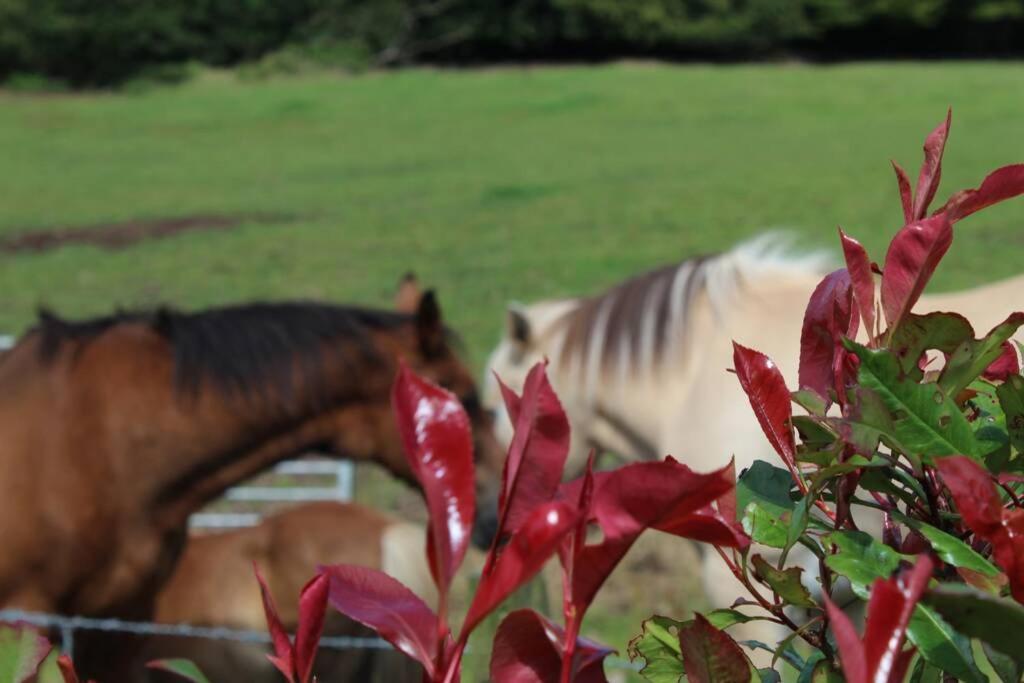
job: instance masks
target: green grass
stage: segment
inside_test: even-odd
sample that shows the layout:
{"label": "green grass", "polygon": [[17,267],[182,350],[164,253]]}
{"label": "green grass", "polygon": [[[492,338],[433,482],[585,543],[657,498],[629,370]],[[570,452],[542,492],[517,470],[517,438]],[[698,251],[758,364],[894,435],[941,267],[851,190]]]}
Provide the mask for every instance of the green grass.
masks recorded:
{"label": "green grass", "polygon": [[[644,64],[467,71],[416,70],[348,78],[322,76],[252,84],[214,73],[183,86],[130,94],[42,95],[0,93],[0,163],[5,192],[0,208],[0,236],[42,228],[200,214],[263,213],[293,217],[274,223],[253,223],[229,232],[189,233],[116,251],[73,246],[35,255],[0,256],[0,331],[20,331],[42,302],[68,315],[98,314],[114,307],[171,303],[190,308],[254,298],[314,297],[387,306],[399,275],[412,268],[438,290],[451,324],[462,332],[477,367],[500,332],[505,302],[587,292],[645,268],[729,245],[767,227],[789,227],[810,246],[836,249],[835,226],[840,223],[879,259],[901,216],[889,158],[896,158],[915,176],[924,137],[952,105],[955,113],[940,202],[953,190],[975,185],[997,165],[1024,160],[1024,66],[1006,62],[808,66],[676,67]],[[979,283],[1018,272],[1024,230],[1023,199],[960,224],[955,245],[936,276],[940,289]],[[640,621],[599,607],[589,617],[587,630],[621,649]]]}
{"label": "green grass", "polygon": [[[450,320],[464,335],[478,364],[499,333],[504,302],[584,292],[655,264],[722,247],[767,227],[791,227],[816,246],[835,248],[835,224],[862,238],[876,259],[901,216],[888,159],[897,158],[915,175],[924,136],[952,104],[955,114],[941,199],[954,189],[975,185],[991,167],[1024,159],[1024,67],[1006,62],[816,66],[678,67],[630,63],[603,67],[432,71],[242,83],[214,73],[184,86],[131,94],[46,95],[0,94],[0,168],[6,189],[0,209],[0,234],[130,219],[210,213],[268,213],[294,216],[294,220],[248,225],[229,232],[191,233],[114,252],[74,246],[37,255],[0,256],[0,330],[22,330],[41,302],[73,316],[165,301],[191,308],[251,298],[312,297],[386,305],[399,274],[411,268],[438,289]],[[1024,201],[967,221],[937,280],[940,288],[964,285],[1015,273]]]}

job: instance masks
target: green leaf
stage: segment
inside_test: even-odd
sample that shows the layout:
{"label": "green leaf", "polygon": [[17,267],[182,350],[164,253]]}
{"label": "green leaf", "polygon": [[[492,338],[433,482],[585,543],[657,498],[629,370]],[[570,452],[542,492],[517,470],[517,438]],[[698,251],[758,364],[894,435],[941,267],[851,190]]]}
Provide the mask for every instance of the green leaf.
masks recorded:
{"label": "green leaf", "polygon": [[1003,345],[1024,323],[1024,313],[1017,312],[1012,314],[1002,323],[998,325],[981,340],[968,339],[961,343],[951,355],[938,381],[939,386],[944,390],[947,396],[955,396],[980,376],[985,369],[1001,355]]}
{"label": "green leaf", "polygon": [[1017,375],[1012,375],[995,390],[1001,407],[1004,412],[1010,441],[1014,448],[1020,453],[1024,452],[1024,377]]}
{"label": "green leaf", "polygon": [[966,568],[984,575],[993,577],[999,575],[1000,570],[994,565],[968,545],[959,539],[924,522],[906,516],[896,511],[891,511],[891,516],[903,524],[915,530],[927,539],[934,550],[942,560],[957,567]]}
{"label": "green leaf", "polygon": [[748,622],[767,618],[748,615],[733,609],[716,609],[704,615],[708,621],[717,629],[724,630],[735,624]]}
{"label": "green leaf", "polygon": [[39,667],[53,647],[46,639],[31,627],[18,628],[7,625],[0,624],[0,681],[15,683],[34,681]]}
{"label": "green leaf", "polygon": [[772,465],[762,460],[757,460],[739,477],[736,487],[737,507],[740,512],[752,501],[759,501],[765,508],[780,514],[784,511],[791,511],[794,506],[794,502],[790,495],[790,491],[794,484],[791,475],[787,470]]}
{"label": "green leaf", "polygon": [[928,663],[923,657],[918,657],[910,678],[908,683],[941,683],[942,677],[942,671]]}
{"label": "green leaf", "polygon": [[1016,662],[1010,657],[999,652],[986,643],[982,643],[982,647],[990,664],[995,672],[1003,683],[1020,683],[1021,679],[1024,674],[1024,667]]}
{"label": "green leaf", "polygon": [[801,581],[802,567],[793,567],[781,570],[775,568],[760,555],[754,555],[751,560],[754,568],[755,575],[769,585],[775,593],[782,597],[785,602],[790,605],[808,608],[814,608],[818,607]]}
{"label": "green leaf", "polygon": [[832,668],[831,664],[820,651],[815,651],[807,660],[797,680],[797,683],[843,683],[845,679],[837,672]]}
{"label": "green leaf", "polygon": [[145,665],[149,668],[161,670],[169,672],[194,683],[210,683],[206,677],[193,662],[185,659],[163,659],[149,662]]}
{"label": "green leaf", "polygon": [[677,683],[685,673],[677,632],[686,623],[661,616],[653,616],[643,622],[641,634],[632,639],[628,645],[627,651],[630,661],[644,659],[644,666],[639,672],[645,679],[654,683]]}
{"label": "green leaf", "polygon": [[877,393],[893,416],[891,436],[911,455],[922,457],[928,461],[938,456],[958,454],[979,457],[979,447],[969,422],[951,398],[933,384],[919,384],[908,379],[901,372],[895,356],[884,350],[872,350],[846,339],[846,346],[857,355],[861,362],[858,373],[859,384]]}
{"label": "green leaf", "polygon": [[920,379],[921,373],[918,367],[918,361],[926,350],[939,350],[950,355],[963,342],[974,339],[974,330],[968,321],[959,314],[936,312],[923,315],[911,314],[897,327],[890,342],[889,347],[896,356],[904,373]]}
{"label": "green leaf", "polygon": [[779,673],[773,669],[769,668],[763,668],[756,670],[761,683],[781,683],[781,677]]}
{"label": "green leaf", "polygon": [[787,535],[784,548],[784,553],[788,553],[791,548],[797,543],[805,531],[808,525],[809,513],[809,509],[812,499],[812,495],[807,495],[800,499],[795,506],[790,522],[787,528]]}
{"label": "green leaf", "polygon": [[810,389],[801,389],[790,394],[793,402],[805,409],[810,415],[821,417],[825,416],[827,403],[826,400],[815,391]]}
{"label": "green leaf", "polygon": [[748,506],[741,521],[744,532],[754,540],[770,547],[781,549],[786,547],[791,516],[792,512],[784,512],[777,515],[777,508],[771,507],[760,501],[753,501]]}
{"label": "green leaf", "polygon": [[1019,664],[1024,665],[1024,606],[1012,600],[997,597],[964,585],[944,585],[927,592],[924,600],[961,632],[970,637],[977,638],[1003,654],[1011,657]]}
{"label": "green leaf", "polygon": [[[849,579],[854,593],[863,600],[869,599],[871,585],[877,578],[887,578],[897,570],[902,559],[913,560],[911,556],[902,555],[863,532],[839,531],[828,535],[824,541],[835,544],[839,553],[826,558],[826,565],[835,572]],[[969,640],[947,623],[933,610],[927,606],[919,603],[912,616],[908,629],[908,639],[920,650],[923,657],[930,663],[956,676],[964,681],[982,683],[985,679],[975,664]]]}

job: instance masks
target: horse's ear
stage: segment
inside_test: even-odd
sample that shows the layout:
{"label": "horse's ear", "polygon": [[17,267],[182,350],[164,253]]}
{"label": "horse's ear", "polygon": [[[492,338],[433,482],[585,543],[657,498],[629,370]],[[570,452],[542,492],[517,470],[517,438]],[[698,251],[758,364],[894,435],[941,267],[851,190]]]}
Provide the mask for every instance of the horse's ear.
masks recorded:
{"label": "horse's ear", "polygon": [[399,283],[395,296],[395,307],[398,312],[410,314],[417,312],[419,306],[423,295],[417,278],[414,273],[408,272],[402,278]]}
{"label": "horse's ear", "polygon": [[419,299],[415,312],[415,320],[421,351],[426,356],[433,355],[443,348],[445,339],[445,332],[440,308],[434,290],[427,290]]}
{"label": "horse's ear", "polygon": [[509,339],[520,346],[525,346],[529,345],[532,335],[531,326],[524,307],[516,303],[512,303],[507,306],[506,333]]}

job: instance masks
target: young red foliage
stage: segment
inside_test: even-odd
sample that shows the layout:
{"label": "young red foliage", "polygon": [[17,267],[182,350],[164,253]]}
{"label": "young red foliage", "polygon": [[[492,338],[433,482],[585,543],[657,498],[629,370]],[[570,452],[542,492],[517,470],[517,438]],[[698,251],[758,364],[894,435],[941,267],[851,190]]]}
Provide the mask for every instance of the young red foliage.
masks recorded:
{"label": "young red foliage", "polygon": [[832,624],[839,650],[843,671],[848,683],[899,683],[903,680],[914,650],[903,651],[907,628],[915,607],[930,579],[935,565],[927,555],[921,555],[912,569],[899,578],[877,579],[872,587],[863,641],[858,637],[851,620],[825,595],[827,612]]}
{"label": "young red foliage", "polygon": [[371,628],[399,650],[422,664],[428,678],[434,679],[437,673],[439,655],[445,645],[438,640],[443,636],[439,632],[438,617],[420,598],[394,578],[378,570],[352,565],[336,565],[320,569],[330,579],[329,598],[331,605],[349,617]]}
{"label": "young red foliage", "polygon": [[923,219],[926,214],[928,207],[934,198],[941,179],[941,165],[945,144],[948,138],[951,120],[951,110],[947,110],[947,118],[926,138],[924,145],[924,159],[919,175],[914,198],[913,220]]}
{"label": "young red foliage", "polygon": [[945,213],[950,217],[950,221],[955,222],[992,205],[1019,195],[1024,194],[1024,164],[1013,164],[998,169],[987,176],[978,188],[963,190],[953,194],[943,207],[937,213]]}
{"label": "young red foliage", "polygon": [[871,339],[877,334],[875,314],[875,288],[871,262],[864,247],[855,239],[849,236],[839,227],[839,233],[844,255],[846,266],[852,285],[854,297],[865,328]]}
{"label": "young red foliage", "polygon": [[453,394],[418,377],[403,364],[400,369],[392,391],[392,402],[407,458],[416,477],[422,487],[430,518],[427,542],[427,552],[432,573],[441,595],[442,617],[450,583],[468,548],[475,509],[475,492],[472,439],[468,418],[460,402]]}
{"label": "young red foliage", "polygon": [[550,502],[535,508],[501,551],[494,562],[489,564],[491,569],[482,576],[473,601],[466,616],[460,637],[463,641],[479,622],[517,588],[535,575],[558,548],[567,533],[574,529],[579,516],[570,504],[562,502]]}
{"label": "young red foliage", "polygon": [[[593,478],[593,492],[589,521],[596,521],[603,532],[602,542],[593,545],[577,544],[573,549],[571,588],[573,606],[579,615],[583,614],[608,576],[638,537],[645,529],[655,527],[678,532],[707,533],[726,525],[723,521],[707,513],[706,506],[730,491],[735,486],[731,465],[708,474],[698,474],[671,458],[663,461],[636,463],[611,471],[594,473]],[[563,497],[569,500],[579,500],[585,479],[578,479],[563,486]],[[719,532],[734,548],[742,543],[746,536]],[[563,549],[563,564],[567,554]]]}
{"label": "young red foliage", "polygon": [[769,441],[791,471],[795,473],[795,442],[791,423],[792,413],[790,394],[780,370],[766,355],[733,342],[735,369],[742,387],[748,398],[758,420]]}
{"label": "young red foliage", "polygon": [[57,660],[57,666],[65,683],[79,683],[80,679],[78,677],[71,659],[67,654],[61,654]]}
{"label": "young red foliage", "polygon": [[328,594],[328,578],[320,572],[304,586],[300,594],[298,632],[294,645],[282,623],[270,590],[254,562],[254,571],[260,587],[266,619],[275,653],[267,657],[281,672],[289,683],[308,683],[312,678],[312,668],[323,628]]}
{"label": "young red foliage", "polygon": [[506,407],[515,429],[505,464],[499,506],[503,513],[499,523],[498,539],[518,529],[536,505],[552,500],[560,483],[570,443],[569,423],[564,411],[547,378],[545,364],[539,362],[530,371],[525,381],[521,398],[498,380]]}
{"label": "young red foliage", "polygon": [[1002,351],[999,357],[987,367],[982,376],[986,379],[992,381],[1004,381],[1011,375],[1019,374],[1021,370],[1018,357],[1017,352],[1013,344],[1007,341],[1001,344]]}
{"label": "young red foliage", "polygon": [[[521,609],[509,613],[501,623],[495,636],[490,665],[491,678],[502,683],[559,683],[562,664],[562,652],[566,649],[565,630],[531,609]],[[587,639],[580,637],[575,641],[573,669],[575,674],[572,680],[576,683],[606,683],[603,667],[603,660],[614,651]]]}
{"label": "young red foliage", "polygon": [[946,214],[936,215],[904,226],[893,239],[886,254],[881,286],[881,301],[886,320],[891,328],[897,326],[910,311],[919,298],[941,259],[950,246],[953,238],[952,224]]}
{"label": "young red foliage", "polygon": [[897,178],[898,186],[904,217],[904,225],[913,221],[913,201],[912,192],[909,179],[905,171],[894,159],[891,163]]}
{"label": "young red foliage", "polygon": [[684,666],[688,680],[697,683],[727,683],[751,680],[751,666],[739,645],[726,633],[716,628],[702,615],[697,613],[693,621],[680,628],[678,634]]}
{"label": "young red foliage", "polygon": [[858,318],[853,306],[854,292],[848,269],[844,268],[835,271],[826,276],[814,290],[806,308],[802,328],[798,378],[801,388],[810,388],[825,399],[832,393],[842,397],[842,386],[836,386],[836,354],[841,358],[844,352],[841,342],[843,337],[854,337],[856,333]]}
{"label": "young red foliage", "polygon": [[964,523],[980,538],[992,544],[994,561],[1007,573],[1012,595],[1019,602],[1024,603],[1024,509],[1006,510],[991,475],[976,462],[964,456],[952,456],[936,460],[936,466],[951,494]]}

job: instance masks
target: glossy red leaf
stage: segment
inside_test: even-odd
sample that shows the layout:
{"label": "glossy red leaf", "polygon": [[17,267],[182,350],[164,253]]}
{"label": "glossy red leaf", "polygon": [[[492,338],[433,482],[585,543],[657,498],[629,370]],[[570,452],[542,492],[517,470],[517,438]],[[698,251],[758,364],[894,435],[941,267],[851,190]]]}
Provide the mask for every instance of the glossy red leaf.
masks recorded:
{"label": "glossy red leaf", "polygon": [[[509,613],[501,623],[495,636],[490,665],[491,679],[503,683],[559,683],[562,665],[561,655],[565,647],[565,634],[562,628],[531,609],[521,609]],[[603,667],[603,660],[614,651],[582,637],[577,639],[573,683],[606,683]]]}
{"label": "glossy red leaf", "polygon": [[468,418],[459,400],[451,393],[420,378],[403,364],[393,387],[392,402],[406,454],[412,470],[423,489],[430,517],[427,544],[431,570],[444,601],[453,576],[462,562],[468,547],[475,509],[475,493],[472,436]]}
{"label": "glossy red leaf", "polygon": [[439,626],[436,614],[417,596],[397,580],[378,570],[352,565],[321,566],[321,572],[329,578],[329,602],[336,609],[350,618],[375,630],[379,636],[423,665],[428,677],[433,678],[436,671],[435,658],[439,653]]}
{"label": "glossy red leaf", "polygon": [[875,284],[870,260],[864,247],[855,239],[849,236],[840,228],[839,233],[847,269],[851,282],[856,303],[865,328],[871,336],[877,334],[875,315]]}
{"label": "glossy red leaf", "polygon": [[984,208],[1019,195],[1024,194],[1024,163],[1001,167],[987,176],[978,188],[965,190],[955,193],[937,213],[946,213],[952,222],[956,222]]}
{"label": "glossy red leaf", "polygon": [[914,199],[913,219],[918,220],[925,216],[928,208],[936,193],[941,179],[941,166],[945,143],[948,138],[951,119],[951,110],[948,110],[946,119],[927,137],[924,146],[924,158],[918,179]]}
{"label": "glossy red leaf", "polygon": [[930,580],[934,566],[928,555],[921,555],[912,569],[898,578],[877,579],[872,586],[863,642],[858,636],[850,619],[825,595],[826,609],[840,653],[840,662],[847,683],[900,683],[904,678],[914,651],[903,651],[907,628],[915,607]]}
{"label": "glossy red leaf", "polygon": [[913,204],[912,191],[909,179],[905,171],[894,159],[891,163],[897,178],[898,186],[904,217],[904,224],[910,223],[914,220],[913,215]]}
{"label": "glossy red leaf", "polygon": [[853,309],[853,293],[850,275],[844,267],[831,273],[821,281],[812,294],[805,311],[802,327],[798,378],[801,388],[809,388],[823,397],[829,397],[832,389],[838,396],[842,387],[835,387],[835,361],[837,353],[842,354],[841,338],[850,335],[851,326],[855,335],[856,314]]}
{"label": "glossy red leaf", "polygon": [[566,534],[574,529],[579,518],[572,505],[564,502],[552,502],[535,507],[516,533],[512,535],[496,560],[489,564],[490,570],[482,576],[472,603],[466,616],[460,635],[460,643],[464,643],[469,634],[478,625],[480,621],[521,585],[534,576],[562,543]]}
{"label": "glossy red leaf", "polygon": [[906,225],[897,234],[890,244],[885,261],[881,286],[881,301],[886,320],[890,326],[895,326],[911,311],[953,239],[952,225],[945,213]]}
{"label": "glossy red leaf", "polygon": [[[644,530],[653,527],[670,529],[674,532],[704,532],[713,522],[701,526],[690,517],[730,490],[734,484],[730,477],[731,466],[706,474],[698,474],[671,458],[658,462],[633,463],[612,471],[598,472],[593,475],[593,499],[589,521],[596,521],[603,533],[601,543],[576,548],[573,564],[572,599],[578,613],[584,612],[607,577]],[[578,479],[563,486],[563,497],[568,500],[578,500],[584,481]],[[731,537],[726,531],[722,538]]]}
{"label": "glossy red leaf", "polygon": [[301,683],[309,683],[312,679],[312,669],[323,630],[329,589],[329,580],[324,574],[318,574],[302,588],[300,595],[298,625],[294,646],[296,673]]}
{"label": "glossy red leaf", "polygon": [[61,654],[57,660],[58,669],[61,674],[62,678],[65,683],[79,683],[79,679],[78,677],[71,659],[67,654]]}
{"label": "glossy red leaf", "polygon": [[280,619],[273,596],[259,570],[255,562],[253,566],[255,575],[259,584],[268,630],[271,636],[274,654],[267,656],[269,660],[282,674],[289,683],[295,683],[295,674],[296,668],[293,647],[285,627]]}
{"label": "glossy red leaf", "polygon": [[499,381],[499,385],[515,432],[504,467],[502,487],[499,499],[500,518],[498,539],[518,529],[536,506],[551,501],[560,483],[570,443],[570,431],[568,419],[548,380],[544,363],[538,363],[530,371],[525,381],[521,398]]}
{"label": "glossy red leaf", "polygon": [[990,474],[976,462],[965,456],[952,456],[936,459],[935,465],[952,495],[965,524],[976,533],[983,537],[988,537],[997,531],[1001,524],[1003,511],[1002,503],[993,483]]}
{"label": "glossy red leaf", "polygon": [[678,634],[687,680],[696,683],[730,683],[751,680],[751,665],[738,644],[726,633],[716,628],[702,615],[697,613],[692,621],[681,627]]}
{"label": "glossy red leaf", "polygon": [[758,421],[772,446],[791,470],[795,468],[795,442],[791,424],[792,412],[790,400],[790,393],[778,368],[766,355],[733,342],[735,369],[742,387],[747,395]]}
{"label": "glossy red leaf", "polygon": [[992,381],[1004,381],[1011,375],[1019,374],[1021,369],[1016,349],[1013,344],[1007,341],[1002,343],[1002,351],[999,357],[992,363],[987,368],[982,375],[985,379]]}
{"label": "glossy red leaf", "polygon": [[990,474],[977,463],[964,456],[953,456],[937,459],[935,464],[952,495],[957,508],[965,524],[980,538],[992,544],[994,561],[1007,574],[1012,594],[1017,601],[1024,603],[1024,510],[1005,510]]}

